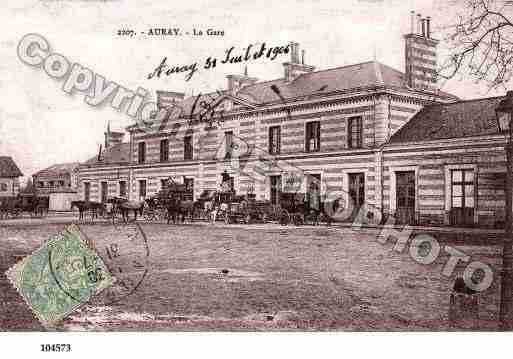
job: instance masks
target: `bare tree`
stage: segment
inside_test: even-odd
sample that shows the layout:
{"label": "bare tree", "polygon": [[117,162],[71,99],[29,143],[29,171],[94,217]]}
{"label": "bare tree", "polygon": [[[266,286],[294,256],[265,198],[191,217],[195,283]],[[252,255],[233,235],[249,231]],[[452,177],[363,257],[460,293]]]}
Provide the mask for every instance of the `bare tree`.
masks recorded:
{"label": "bare tree", "polygon": [[511,15],[513,8],[513,1],[485,0],[456,0],[451,3],[459,7],[456,24],[447,27],[445,42],[449,45],[450,53],[446,60],[441,65],[438,72],[439,78],[448,79],[452,78],[459,73],[465,73],[480,81],[486,82],[491,89],[501,87],[513,77],[513,19]]}

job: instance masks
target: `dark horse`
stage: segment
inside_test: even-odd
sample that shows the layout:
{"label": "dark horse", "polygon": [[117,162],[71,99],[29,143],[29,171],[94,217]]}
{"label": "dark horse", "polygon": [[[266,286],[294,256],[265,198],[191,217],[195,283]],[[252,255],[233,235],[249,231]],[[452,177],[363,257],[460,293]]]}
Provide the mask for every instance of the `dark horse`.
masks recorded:
{"label": "dark horse", "polygon": [[142,217],[145,204],[145,201],[130,201],[126,199],[120,198],[114,198],[110,201],[113,203],[115,210],[121,212],[124,222],[127,223],[129,219],[129,211],[133,211],[134,215],[134,219],[136,222],[138,214]]}
{"label": "dark horse", "polygon": [[168,225],[173,219],[173,223],[185,222],[185,219],[188,218],[191,222],[194,220],[195,206],[195,202],[191,200],[181,200],[178,196],[171,198],[167,199],[164,204],[167,210],[167,221]]}
{"label": "dark horse", "polygon": [[98,218],[98,216],[102,214],[105,209],[105,205],[101,203],[97,202],[87,201],[83,201],[79,200],[81,201],[72,201],[71,204],[71,209],[75,208],[76,207],[79,211],[79,218],[80,220],[84,220],[84,215],[86,211],[90,210],[91,212],[91,219]]}

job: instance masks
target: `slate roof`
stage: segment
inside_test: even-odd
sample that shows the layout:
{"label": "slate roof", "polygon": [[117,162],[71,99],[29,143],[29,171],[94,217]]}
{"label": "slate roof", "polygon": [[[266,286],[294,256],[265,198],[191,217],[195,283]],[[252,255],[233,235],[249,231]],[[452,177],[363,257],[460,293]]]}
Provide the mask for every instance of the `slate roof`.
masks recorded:
{"label": "slate roof", "polygon": [[288,83],[283,79],[258,83],[245,87],[236,96],[245,95],[255,98],[258,103],[273,102],[279,100],[276,94],[271,90],[271,85],[276,85],[285,99],[300,97],[315,94],[381,85],[401,87],[405,87],[405,78],[403,73],[388,66],[375,61],[367,62],[301,74],[293,81]]}
{"label": "slate roof", "polygon": [[[274,85],[278,88],[283,99],[289,100],[338,91],[345,91],[353,89],[366,88],[376,86],[385,86],[412,90],[406,86],[405,73],[376,61],[369,61],[361,63],[301,74],[294,80],[288,83],[284,78],[268,81],[259,82],[244,87],[235,94],[235,96],[260,106],[270,103],[282,101],[270,87]],[[201,110],[200,103],[204,101],[211,103],[224,94],[229,93],[226,89],[217,92],[205,93],[196,101],[195,113]],[[182,116],[189,116],[198,95],[188,97],[178,103],[183,110]],[[458,100],[456,96],[439,90],[438,96],[445,97],[450,100]]]}
{"label": "slate roof", "polygon": [[101,158],[102,160],[98,162],[98,154],[88,160],[83,164],[88,165],[111,164],[125,164],[129,163],[130,147],[130,143],[121,143],[108,148],[103,151]]}
{"label": "slate roof", "polygon": [[0,177],[18,177],[23,176],[23,174],[18,167],[12,158],[13,157],[7,156],[0,156]]}
{"label": "slate roof", "polygon": [[54,176],[65,175],[76,170],[80,163],[76,162],[72,162],[74,163],[68,163],[56,164],[35,173],[34,176]]}
{"label": "slate roof", "polygon": [[448,104],[437,104],[427,105],[421,110],[392,136],[389,143],[394,143],[413,142],[466,137],[497,134],[498,130],[495,109],[503,97],[488,98],[460,101]]}

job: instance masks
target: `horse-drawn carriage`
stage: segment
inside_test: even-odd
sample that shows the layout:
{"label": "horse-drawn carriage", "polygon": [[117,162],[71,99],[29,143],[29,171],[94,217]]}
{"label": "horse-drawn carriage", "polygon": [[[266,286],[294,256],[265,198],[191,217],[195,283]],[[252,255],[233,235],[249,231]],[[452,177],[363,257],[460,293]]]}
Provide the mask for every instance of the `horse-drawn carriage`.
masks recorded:
{"label": "horse-drawn carriage", "polygon": [[169,178],[162,189],[154,196],[145,200],[146,204],[144,211],[147,220],[167,219],[168,223],[172,220],[174,223],[183,222],[188,218],[191,222],[195,219],[198,212],[198,204],[193,201],[193,197],[191,189],[184,184],[177,183],[170,178]]}
{"label": "horse-drawn carriage", "polygon": [[265,222],[269,219],[270,205],[270,201],[258,201],[251,195],[237,195],[232,189],[222,188],[219,190],[205,190],[200,196],[197,206],[203,208],[204,218],[211,219],[212,221],[221,220],[228,224],[241,223]]}
{"label": "horse-drawn carriage", "polygon": [[281,192],[279,195],[279,221],[282,225],[286,225],[292,222],[296,225],[311,224],[317,225],[322,221],[326,222],[327,225],[331,225],[332,219],[330,215],[325,212],[325,208],[338,205],[338,203],[327,203],[322,200],[322,196],[318,193]]}
{"label": "horse-drawn carriage", "polygon": [[27,214],[33,217],[42,217],[48,214],[49,206],[49,197],[39,196],[33,193],[21,193],[14,197],[0,197],[0,219],[17,218],[25,214]]}

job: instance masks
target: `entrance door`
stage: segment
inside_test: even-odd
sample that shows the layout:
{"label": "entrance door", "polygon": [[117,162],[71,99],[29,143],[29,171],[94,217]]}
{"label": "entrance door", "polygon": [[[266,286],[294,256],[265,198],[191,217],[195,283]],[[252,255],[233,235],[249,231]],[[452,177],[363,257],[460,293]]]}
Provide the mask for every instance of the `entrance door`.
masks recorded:
{"label": "entrance door", "polygon": [[105,203],[107,202],[108,188],[108,183],[106,182],[101,182],[101,203]]}
{"label": "entrance door", "polygon": [[396,172],[396,210],[396,224],[406,224],[415,225],[415,171],[402,171],[400,172]]}
{"label": "entrance door", "polygon": [[270,176],[270,199],[272,204],[275,205],[279,203],[279,193],[281,192],[282,188],[282,182],[280,174],[275,176]]}
{"label": "entrance door", "polygon": [[353,202],[354,207],[351,219],[354,219],[358,213],[360,208],[364,204],[365,198],[365,173],[350,173],[349,176],[349,195]]}
{"label": "entrance door", "polygon": [[90,200],[90,184],[91,183],[88,182],[84,183],[84,200],[87,202],[91,201]]}
{"label": "entrance door", "polygon": [[473,169],[459,169],[451,171],[451,201],[450,222],[452,225],[467,226],[474,224],[475,193],[474,190],[474,173]]}

